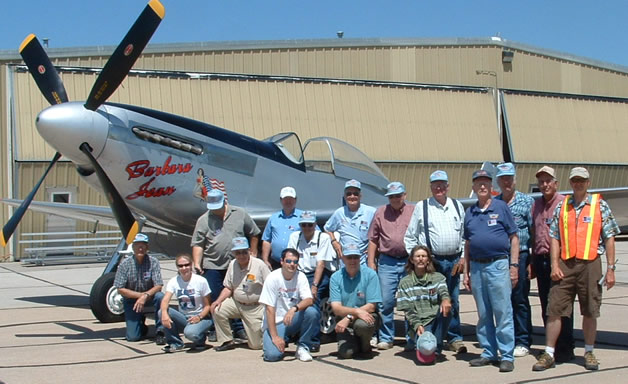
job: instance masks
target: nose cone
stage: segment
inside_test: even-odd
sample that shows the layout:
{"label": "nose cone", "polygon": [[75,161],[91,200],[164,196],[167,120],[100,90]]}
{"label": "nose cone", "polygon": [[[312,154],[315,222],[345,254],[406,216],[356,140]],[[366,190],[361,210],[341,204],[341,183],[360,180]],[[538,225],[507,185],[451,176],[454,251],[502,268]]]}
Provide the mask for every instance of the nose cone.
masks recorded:
{"label": "nose cone", "polygon": [[103,110],[91,111],[84,108],[83,104],[78,102],[71,102],[51,106],[40,112],[35,123],[41,136],[54,148],[77,165],[90,165],[89,161],[79,148],[82,143],[87,142],[93,150],[92,154],[96,157],[101,153],[106,143],[109,127],[107,115]]}

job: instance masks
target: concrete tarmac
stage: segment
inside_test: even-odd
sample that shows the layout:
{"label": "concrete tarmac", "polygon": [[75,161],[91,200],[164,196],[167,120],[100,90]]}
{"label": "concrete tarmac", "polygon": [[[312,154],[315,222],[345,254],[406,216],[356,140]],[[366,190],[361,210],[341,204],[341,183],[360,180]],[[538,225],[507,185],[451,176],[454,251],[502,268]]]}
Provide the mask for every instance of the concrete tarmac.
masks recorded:
{"label": "concrete tarmac", "polygon": [[[211,348],[201,352],[184,351],[166,355],[150,340],[133,343],[124,340],[124,323],[103,324],[95,320],[89,308],[89,293],[92,285],[102,272],[104,264],[41,266],[24,266],[18,263],[0,263],[0,383],[152,383],[157,382],[272,383],[371,383],[529,383],[549,381],[559,383],[628,383],[628,242],[619,241],[617,245],[617,285],[609,291],[604,291],[602,314],[599,319],[595,353],[600,361],[600,371],[586,371],[583,366],[583,343],[579,310],[576,303],[576,359],[543,372],[532,372],[531,368],[544,345],[544,333],[535,280],[529,297],[533,308],[534,340],[532,355],[516,359],[514,373],[499,373],[495,366],[472,368],[467,363],[481,353],[475,337],[476,311],[472,296],[467,291],[461,294],[461,317],[465,342],[470,352],[459,355],[445,351],[446,360],[431,366],[418,365],[413,354],[402,352],[405,341],[399,330],[403,328],[400,315],[397,322],[398,335],[392,350],[380,351],[371,359],[339,360],[335,354],[336,344],[332,341],[322,345],[313,362],[304,363],[294,359],[294,344],[290,345],[284,362],[263,363],[260,351],[251,351],[244,347],[224,352],[217,352]],[[174,261],[162,261],[164,281],[176,274]]]}

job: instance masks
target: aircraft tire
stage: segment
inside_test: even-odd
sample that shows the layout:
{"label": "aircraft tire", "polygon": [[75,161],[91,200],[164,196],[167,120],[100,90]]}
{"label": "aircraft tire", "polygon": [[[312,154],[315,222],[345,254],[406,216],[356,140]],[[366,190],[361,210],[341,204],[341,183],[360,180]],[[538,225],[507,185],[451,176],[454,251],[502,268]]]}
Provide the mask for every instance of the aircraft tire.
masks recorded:
{"label": "aircraft tire", "polygon": [[321,317],[320,330],[321,334],[326,335],[331,335],[335,330],[336,321],[335,316],[331,307],[331,304],[328,297],[324,297],[320,302]]}
{"label": "aircraft tire", "polygon": [[102,323],[111,323],[124,321],[124,309],[122,299],[122,297],[113,285],[115,277],[115,272],[111,272],[103,275],[96,280],[92,287],[90,294],[90,308],[95,317]]}

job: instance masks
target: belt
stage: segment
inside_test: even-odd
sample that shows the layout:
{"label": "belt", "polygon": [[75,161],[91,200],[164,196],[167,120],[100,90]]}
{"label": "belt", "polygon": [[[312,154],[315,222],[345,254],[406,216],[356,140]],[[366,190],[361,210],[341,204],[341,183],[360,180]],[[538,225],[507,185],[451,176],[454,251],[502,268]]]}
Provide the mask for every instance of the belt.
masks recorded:
{"label": "belt", "polygon": [[382,253],[382,255],[388,256],[388,257],[396,259],[405,259],[409,256],[407,254],[399,255],[400,256],[394,255],[393,255],[386,253]]}
{"label": "belt", "polygon": [[239,304],[245,306],[251,306],[260,304],[258,302],[250,303],[246,303],[240,302],[236,300],[233,301],[235,301]]}
{"label": "belt", "polygon": [[535,254],[535,256],[545,258],[549,258],[550,256],[550,254],[548,253],[545,253],[541,254]]}
{"label": "belt", "polygon": [[471,261],[483,264],[493,263],[492,262],[500,260],[506,259],[509,257],[506,255],[502,255],[504,256],[500,256],[491,258],[471,258]]}
{"label": "belt", "polygon": [[433,255],[435,259],[442,259],[451,261],[456,259],[460,257],[462,253],[463,252],[458,252],[458,253],[450,255],[439,255],[435,254]]}

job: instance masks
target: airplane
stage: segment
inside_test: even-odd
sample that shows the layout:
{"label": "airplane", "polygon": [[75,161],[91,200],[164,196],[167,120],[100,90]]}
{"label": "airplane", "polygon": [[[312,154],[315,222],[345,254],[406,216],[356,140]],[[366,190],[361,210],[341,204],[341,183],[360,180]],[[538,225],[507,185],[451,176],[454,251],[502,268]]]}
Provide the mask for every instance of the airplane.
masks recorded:
{"label": "airplane", "polygon": [[[299,208],[315,210],[321,226],[343,202],[341,196],[346,180],[357,179],[362,183],[362,202],[374,206],[387,204],[384,192],[389,180],[365,154],[348,143],[329,137],[311,138],[302,145],[296,133],[280,133],[264,140],[259,140],[202,122],[137,106],[106,102],[125,78],[165,15],[165,10],[159,0],[151,0],[116,49],[98,76],[86,102],[70,102],[60,77],[35,35],[29,35],[21,45],[19,51],[41,92],[51,105],[39,113],[35,122],[39,133],[57,152],[39,181],[23,201],[4,199],[3,203],[19,206],[0,233],[0,243],[5,246],[27,209],[93,222],[119,226],[123,239],[90,293],[90,306],[96,318],[103,322],[121,321],[124,317],[121,297],[113,286],[115,271],[126,247],[141,228],[162,232],[188,243],[197,218],[205,212],[207,191],[216,188],[223,190],[229,203],[243,207],[261,227],[277,209],[278,190],[289,184],[298,190]],[[110,207],[34,202],[34,196],[50,170],[62,156],[73,162],[82,178],[91,186],[105,194]],[[621,212],[628,214],[627,188],[602,189],[606,200],[609,196],[621,202]],[[476,201],[472,198],[458,199],[467,207]],[[628,224],[628,216],[622,216],[620,221]]]}
{"label": "airplane", "polygon": [[[262,226],[278,207],[278,192],[286,184],[295,187],[298,192],[299,208],[316,210],[320,225],[342,204],[342,191],[347,180],[356,179],[362,183],[362,198],[365,203],[379,205],[386,202],[384,194],[388,179],[366,155],[348,143],[329,137],[311,138],[303,146],[295,133],[280,133],[264,140],[259,140],[211,125],[174,115],[141,107],[106,102],[125,78],[165,15],[165,10],[159,0],[151,0],[147,5],[102,69],[85,102],[70,102],[60,77],[35,35],[31,34],[21,44],[19,52],[43,95],[52,104],[37,115],[36,124],[39,133],[57,152],[39,181],[0,232],[0,243],[5,246],[51,168],[62,156],[73,162],[82,178],[90,185],[106,195],[110,208],[59,205],[36,203],[44,211],[64,216],[118,225],[124,239],[90,293],[90,303],[95,316],[103,322],[120,321],[122,316],[121,298],[112,285],[121,252],[131,241],[141,228],[150,228],[189,239],[197,219],[206,210],[206,197],[209,190],[217,188],[225,192],[227,201],[246,209],[254,220]],[[16,201],[3,200],[10,205]]]}

